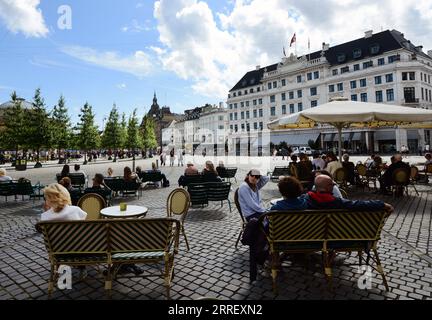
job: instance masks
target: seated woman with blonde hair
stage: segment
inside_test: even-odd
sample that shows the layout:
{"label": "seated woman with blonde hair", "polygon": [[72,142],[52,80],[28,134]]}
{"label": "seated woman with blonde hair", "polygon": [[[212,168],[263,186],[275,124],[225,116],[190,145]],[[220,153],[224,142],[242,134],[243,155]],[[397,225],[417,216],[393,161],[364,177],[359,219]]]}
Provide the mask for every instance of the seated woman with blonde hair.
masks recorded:
{"label": "seated woman with blonde hair", "polygon": [[62,221],[85,220],[88,214],[81,209],[81,208],[71,205],[71,198],[69,192],[66,188],[59,184],[55,183],[48,186],[43,190],[45,199],[44,211],[41,216],[41,221],[48,221],[53,220]]}

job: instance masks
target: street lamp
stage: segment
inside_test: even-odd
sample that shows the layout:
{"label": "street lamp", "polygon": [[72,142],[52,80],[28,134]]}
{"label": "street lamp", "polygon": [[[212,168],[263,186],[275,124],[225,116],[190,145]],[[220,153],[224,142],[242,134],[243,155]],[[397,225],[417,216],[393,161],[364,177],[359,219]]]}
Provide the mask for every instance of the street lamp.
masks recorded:
{"label": "street lamp", "polygon": [[249,158],[251,154],[250,149],[250,125],[248,121],[246,121],[246,128],[248,136],[248,156]]}

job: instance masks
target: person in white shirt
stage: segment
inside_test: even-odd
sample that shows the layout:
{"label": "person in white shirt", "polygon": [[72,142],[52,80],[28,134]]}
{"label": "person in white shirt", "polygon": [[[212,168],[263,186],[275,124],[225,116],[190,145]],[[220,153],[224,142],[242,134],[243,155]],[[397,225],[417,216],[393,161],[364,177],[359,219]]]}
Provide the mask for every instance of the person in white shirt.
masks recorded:
{"label": "person in white shirt", "polygon": [[331,153],[327,154],[327,156],[330,160],[324,169],[327,171],[334,177],[336,170],[343,167],[340,161],[339,161],[334,153]]}
{"label": "person in white shirt", "polygon": [[64,221],[85,220],[88,214],[81,209],[81,208],[71,205],[71,199],[68,190],[59,184],[55,183],[48,186],[43,190],[45,198],[44,211],[41,216],[41,221]]}
{"label": "person in white shirt", "polygon": [[316,153],[313,156],[312,165],[314,170],[323,170],[326,165],[326,162],[321,158],[320,154]]}
{"label": "person in white shirt", "polygon": [[11,181],[12,179],[11,177],[6,175],[6,170],[2,168],[0,168],[0,182]]}

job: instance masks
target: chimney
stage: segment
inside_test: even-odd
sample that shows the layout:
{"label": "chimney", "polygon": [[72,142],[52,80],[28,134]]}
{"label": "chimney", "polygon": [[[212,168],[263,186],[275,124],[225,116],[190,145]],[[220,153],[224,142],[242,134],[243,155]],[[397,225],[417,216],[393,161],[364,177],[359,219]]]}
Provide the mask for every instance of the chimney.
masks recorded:
{"label": "chimney", "polygon": [[432,58],[432,50],[428,50],[428,53],[427,51],[428,56]]}
{"label": "chimney", "polygon": [[260,65],[257,65],[256,68],[257,71],[260,70]]}
{"label": "chimney", "polygon": [[423,46],[420,45],[420,46],[415,47],[415,49],[419,52],[423,52]]}
{"label": "chimney", "polygon": [[369,30],[365,32],[365,39],[370,38],[372,37],[373,31],[374,30]]}
{"label": "chimney", "polygon": [[324,42],[322,44],[322,51],[328,51],[329,49],[329,44],[328,44]]}

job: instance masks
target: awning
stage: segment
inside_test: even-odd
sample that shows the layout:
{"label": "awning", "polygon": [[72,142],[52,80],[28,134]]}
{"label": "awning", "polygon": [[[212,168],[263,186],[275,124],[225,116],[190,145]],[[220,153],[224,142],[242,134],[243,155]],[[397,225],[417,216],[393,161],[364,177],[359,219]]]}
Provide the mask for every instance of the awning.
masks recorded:
{"label": "awning", "polygon": [[418,140],[419,138],[419,136],[418,131],[407,131],[407,139],[412,140]]}
{"label": "awning", "polygon": [[302,133],[300,132],[292,134],[279,134],[275,132],[271,132],[271,142],[275,144],[278,144],[284,141],[289,145],[298,146],[303,146],[301,145],[307,146],[309,141],[309,140],[313,140],[315,142],[318,138],[320,134],[321,133]]}
{"label": "awning", "polygon": [[335,141],[334,138],[336,135],[334,134],[325,134],[324,138],[324,142],[328,142]]}
{"label": "awning", "polygon": [[361,132],[355,132],[351,138],[351,140],[356,141],[360,141],[361,139]]}
{"label": "awning", "polygon": [[[349,141],[350,139],[350,137],[351,133],[343,133],[342,136],[342,141]],[[333,139],[333,141],[339,141],[339,134],[334,134]]]}
{"label": "awning", "polygon": [[395,133],[395,131],[376,131],[374,137],[375,140],[396,140]]}

